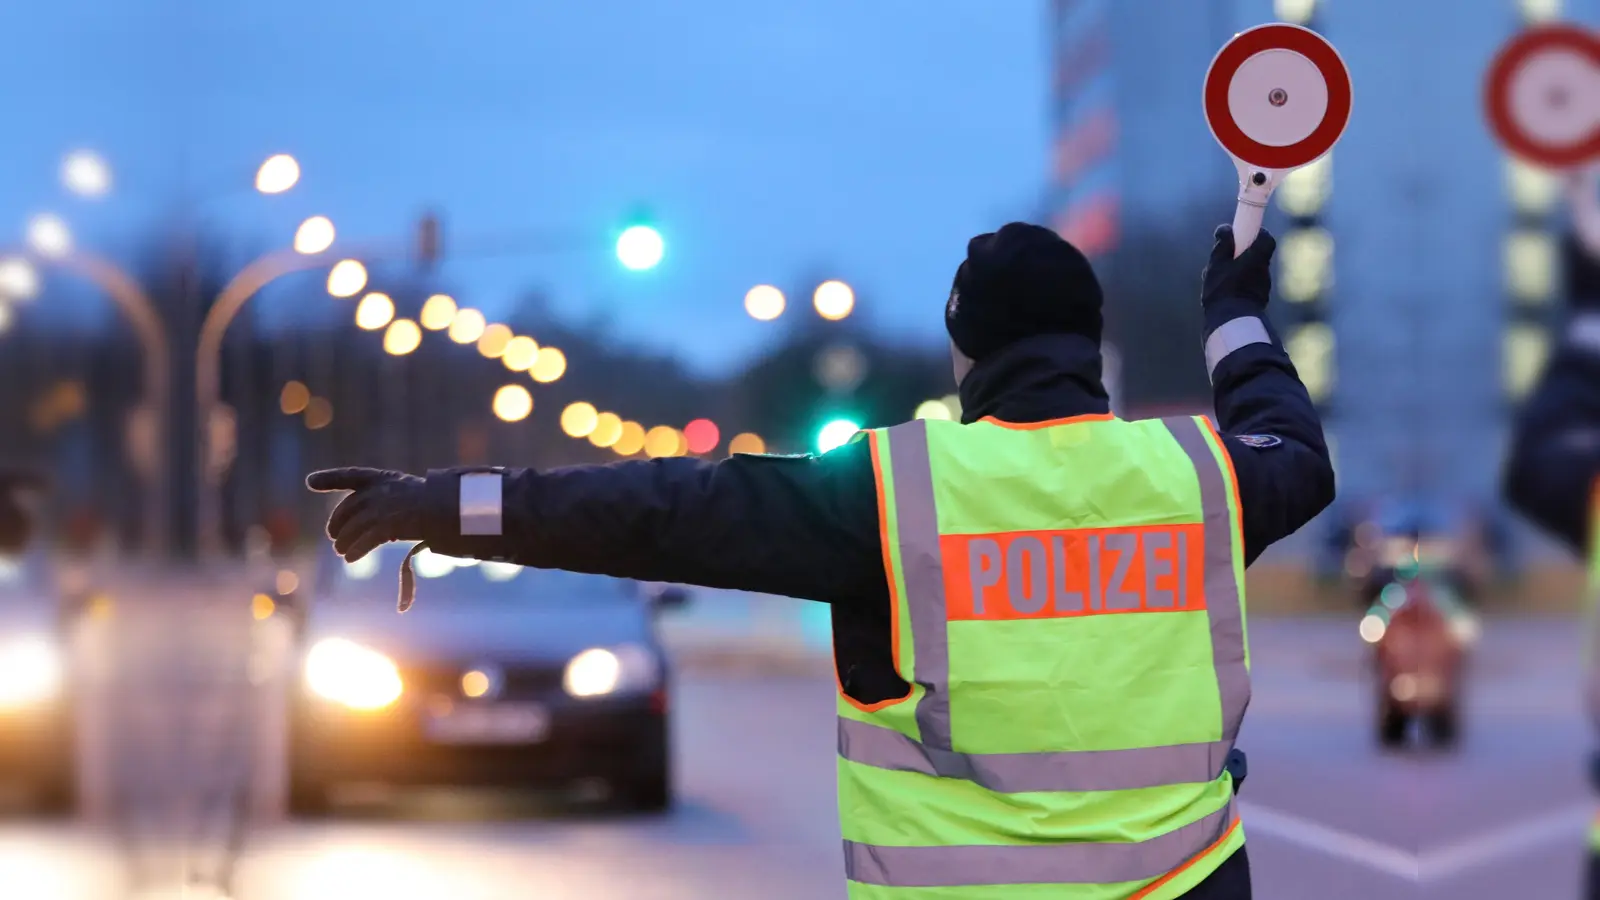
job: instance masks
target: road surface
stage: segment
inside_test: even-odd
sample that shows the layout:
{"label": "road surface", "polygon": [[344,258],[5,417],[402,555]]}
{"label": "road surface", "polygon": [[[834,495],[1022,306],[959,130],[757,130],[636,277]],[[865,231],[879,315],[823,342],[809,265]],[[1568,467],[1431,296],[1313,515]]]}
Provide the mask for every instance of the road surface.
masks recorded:
{"label": "road surface", "polygon": [[[1258,897],[1306,900],[1419,898],[1575,897],[1588,807],[1579,762],[1587,738],[1573,693],[1575,660],[1562,625],[1517,623],[1499,627],[1485,636],[1462,751],[1450,757],[1381,755],[1374,747],[1353,622],[1254,622],[1252,630],[1256,692],[1241,744],[1251,755],[1245,819]],[[565,817],[561,812],[476,805],[472,797],[390,810],[387,817],[273,827],[254,834],[238,870],[236,900],[330,900],[365,892],[392,900],[445,896],[465,900],[605,900],[683,900],[730,897],[806,900],[844,896],[834,799],[832,683],[827,677],[695,677],[682,678],[678,691],[681,809],[662,818]]]}
{"label": "road surface", "polygon": [[[242,598],[238,606],[172,601],[102,628],[113,690],[93,712],[103,723],[89,752],[114,803],[100,827],[11,823],[0,828],[0,896],[46,900],[127,900],[135,874],[147,885],[176,889],[183,878],[216,878],[230,884],[233,900],[314,900],[365,897],[471,900],[703,900],[722,897],[843,898],[841,859],[834,801],[833,685],[827,674],[775,676],[697,672],[680,676],[676,698],[680,807],[661,817],[606,816],[533,799],[445,794],[406,798],[389,808],[357,809],[329,822],[259,824],[246,834],[241,856],[229,858],[229,794],[250,761],[241,742],[272,714],[250,700],[249,649],[261,640]],[[1354,622],[1252,621],[1255,694],[1240,745],[1251,754],[1244,815],[1258,897],[1309,900],[1523,897],[1550,900],[1576,896],[1589,801],[1581,766],[1590,737],[1577,705],[1573,629],[1565,623],[1507,623],[1490,626],[1478,655],[1463,747],[1451,757],[1384,755],[1375,750]]]}

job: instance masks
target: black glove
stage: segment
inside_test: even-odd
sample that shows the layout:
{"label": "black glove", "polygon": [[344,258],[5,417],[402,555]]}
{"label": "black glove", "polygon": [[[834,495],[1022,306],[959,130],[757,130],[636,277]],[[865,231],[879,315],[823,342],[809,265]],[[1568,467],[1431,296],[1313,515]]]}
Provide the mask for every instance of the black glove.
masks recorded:
{"label": "black glove", "polygon": [[1203,273],[1201,300],[1208,332],[1232,319],[1244,316],[1264,316],[1270,297],[1272,282],[1270,265],[1276,243],[1272,235],[1263,228],[1252,243],[1236,260],[1234,256],[1235,245],[1231,225],[1221,225],[1215,231],[1215,244]]}
{"label": "black glove", "polygon": [[38,473],[15,469],[0,469],[0,552],[12,554],[22,551],[31,539],[33,527],[33,516],[26,504],[26,495],[46,488],[47,480]]}
{"label": "black glove", "polygon": [[1562,243],[1563,264],[1569,308],[1589,312],[1600,310],[1600,260],[1582,244],[1575,234],[1569,232],[1564,237]]}
{"label": "black glove", "polygon": [[406,612],[414,598],[414,579],[410,559],[426,547],[428,538],[449,527],[444,521],[448,511],[435,509],[428,492],[426,479],[398,471],[353,467],[312,472],[306,479],[307,487],[316,492],[351,491],[336,506],[329,517],[326,530],[336,552],[347,562],[355,562],[385,543],[395,541],[417,541],[401,566],[399,612]]}

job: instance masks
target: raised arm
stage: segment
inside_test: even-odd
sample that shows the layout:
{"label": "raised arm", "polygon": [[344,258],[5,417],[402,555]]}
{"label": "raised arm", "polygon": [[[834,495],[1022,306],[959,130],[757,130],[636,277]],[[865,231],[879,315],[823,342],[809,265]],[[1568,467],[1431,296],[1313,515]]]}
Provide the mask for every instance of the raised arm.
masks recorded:
{"label": "raised arm", "polygon": [[1247,562],[1252,561],[1271,544],[1295,532],[1326,508],[1335,497],[1335,479],[1319,415],[1266,315],[1271,287],[1270,262],[1276,241],[1266,231],[1235,261],[1231,228],[1219,228],[1211,259],[1203,276],[1202,298],[1205,320],[1205,357],[1213,388],[1216,417],[1238,479]]}
{"label": "raised arm", "polygon": [[1569,236],[1564,249],[1571,316],[1549,366],[1517,418],[1502,481],[1504,498],[1516,511],[1581,555],[1586,552],[1590,538],[1590,500],[1595,478],[1600,474],[1600,265]]}

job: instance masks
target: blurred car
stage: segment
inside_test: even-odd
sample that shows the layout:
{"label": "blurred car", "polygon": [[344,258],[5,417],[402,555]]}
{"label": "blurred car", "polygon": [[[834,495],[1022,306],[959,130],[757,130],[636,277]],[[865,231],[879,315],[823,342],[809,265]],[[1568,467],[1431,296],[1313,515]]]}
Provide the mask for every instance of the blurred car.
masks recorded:
{"label": "blurred car", "polygon": [[684,604],[688,596],[676,588],[650,593],[636,583],[607,577],[449,558],[425,551],[414,558],[418,601],[404,616],[396,612],[395,574],[405,549],[389,544],[352,565],[327,554],[300,629],[300,673],[290,701],[288,797],[292,814],[314,814],[327,809],[330,788],[346,782],[380,782],[404,786],[558,787],[585,779],[604,779],[621,805],[640,810],[662,810],[672,803],[668,665],[655,631],[656,610]]}
{"label": "blurred car", "polygon": [[0,557],[0,783],[25,790],[38,811],[69,814],[76,806],[77,782],[73,711],[67,675],[69,650],[76,610],[64,601],[49,560],[40,551],[21,556]]}
{"label": "blurred car", "polygon": [[1424,735],[1435,747],[1450,748],[1459,740],[1461,698],[1467,654],[1477,635],[1477,618],[1454,598],[1447,583],[1430,578],[1426,570],[1399,569],[1399,576],[1382,588],[1377,599],[1359,625],[1361,637],[1373,646],[1372,663],[1376,693],[1375,724],[1378,743],[1391,748],[1405,745],[1413,722],[1420,724]]}

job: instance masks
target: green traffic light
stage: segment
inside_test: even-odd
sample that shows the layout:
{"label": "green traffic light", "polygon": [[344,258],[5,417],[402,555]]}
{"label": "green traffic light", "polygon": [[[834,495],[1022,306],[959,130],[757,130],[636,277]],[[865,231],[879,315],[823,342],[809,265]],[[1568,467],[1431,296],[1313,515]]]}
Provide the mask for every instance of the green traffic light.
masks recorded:
{"label": "green traffic light", "polygon": [[830,421],[819,430],[817,438],[818,452],[824,454],[846,443],[861,429],[856,422],[843,418]]}
{"label": "green traffic light", "polygon": [[618,239],[616,246],[616,254],[619,261],[628,269],[638,271],[651,269],[659,264],[664,255],[664,240],[661,235],[655,228],[645,225],[635,225],[624,230]]}

